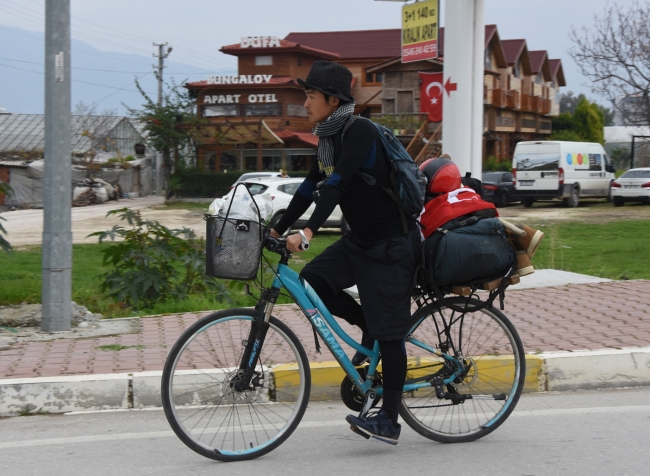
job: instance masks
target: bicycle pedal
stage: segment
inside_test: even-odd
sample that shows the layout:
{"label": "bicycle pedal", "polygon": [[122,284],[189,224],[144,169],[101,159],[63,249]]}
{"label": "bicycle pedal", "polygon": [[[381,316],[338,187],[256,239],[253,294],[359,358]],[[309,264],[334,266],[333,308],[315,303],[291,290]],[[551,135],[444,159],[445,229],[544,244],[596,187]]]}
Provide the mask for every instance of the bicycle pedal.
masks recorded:
{"label": "bicycle pedal", "polygon": [[369,439],[370,437],[371,436],[367,435],[353,426],[354,425],[350,425],[350,429],[355,433],[365,438],[365,439]]}

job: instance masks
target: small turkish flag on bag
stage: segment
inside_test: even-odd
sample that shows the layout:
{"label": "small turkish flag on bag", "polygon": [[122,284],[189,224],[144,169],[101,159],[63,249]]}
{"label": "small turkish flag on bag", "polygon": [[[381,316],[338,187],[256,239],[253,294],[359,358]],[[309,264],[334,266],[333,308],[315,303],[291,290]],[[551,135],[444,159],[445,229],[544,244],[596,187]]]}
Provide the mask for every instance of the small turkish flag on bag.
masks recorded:
{"label": "small turkish flag on bag", "polygon": [[443,73],[427,73],[419,72],[420,82],[420,111],[428,113],[429,120],[432,122],[442,122],[443,93],[444,89],[443,84]]}

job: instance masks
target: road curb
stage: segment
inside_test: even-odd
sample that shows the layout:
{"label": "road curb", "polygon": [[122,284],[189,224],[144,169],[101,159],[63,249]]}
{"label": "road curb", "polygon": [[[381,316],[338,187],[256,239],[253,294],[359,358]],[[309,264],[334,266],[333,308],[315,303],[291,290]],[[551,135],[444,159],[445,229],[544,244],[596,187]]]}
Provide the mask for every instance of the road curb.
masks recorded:
{"label": "road curb", "polygon": [[545,389],[549,391],[558,391],[639,386],[650,386],[650,347],[613,350],[558,352],[540,354],[545,363],[546,384]]}
{"label": "road curb", "polygon": [[[132,373],[46,377],[14,379],[0,379],[0,416],[17,415],[32,412],[62,413],[76,411],[155,408],[161,406],[160,389],[162,371],[149,371]],[[527,368],[524,392],[558,391],[637,386],[650,386],[650,347],[614,350],[559,352],[526,355]],[[337,362],[316,362],[310,364],[312,380],[311,401],[340,400],[340,384],[345,376]],[[291,395],[297,392],[297,369],[295,364],[285,364],[273,368],[271,376],[278,394]]]}
{"label": "road curb", "polygon": [[62,413],[83,410],[109,410],[123,408],[128,408],[130,399],[129,390],[129,374],[105,374],[97,375],[63,376],[11,379],[0,379],[0,416],[42,412],[49,413]]}

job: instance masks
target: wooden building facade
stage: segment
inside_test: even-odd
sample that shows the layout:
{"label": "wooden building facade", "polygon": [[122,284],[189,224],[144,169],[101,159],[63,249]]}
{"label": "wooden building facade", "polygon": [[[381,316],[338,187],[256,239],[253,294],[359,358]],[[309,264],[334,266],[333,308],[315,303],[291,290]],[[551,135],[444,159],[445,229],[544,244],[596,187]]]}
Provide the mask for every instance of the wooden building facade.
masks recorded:
{"label": "wooden building facade", "polygon": [[[303,105],[305,97],[302,87],[296,82],[297,78],[306,78],[313,63],[321,59],[335,61],[348,67],[353,73],[351,92],[356,102],[355,113],[368,117],[405,116],[417,123],[427,116],[420,111],[420,72],[442,72],[444,67],[444,27],[439,32],[439,59],[401,64],[401,29],[306,33],[291,33],[283,39],[272,37],[244,37],[240,43],[225,46],[219,51],[238,57],[238,75],[214,77],[184,85],[196,96],[198,115],[210,122],[197,142],[198,163],[215,170],[307,170],[314,158],[318,140],[311,132],[313,125],[309,122]],[[559,115],[559,88],[565,85],[561,60],[549,59],[546,51],[528,51],[525,40],[500,40],[496,25],[487,25],[485,31],[484,113],[483,157],[501,161],[510,160],[517,141],[545,139],[551,134],[551,117]],[[401,139],[407,143],[416,131],[403,129]],[[429,129],[440,129],[439,124]]]}

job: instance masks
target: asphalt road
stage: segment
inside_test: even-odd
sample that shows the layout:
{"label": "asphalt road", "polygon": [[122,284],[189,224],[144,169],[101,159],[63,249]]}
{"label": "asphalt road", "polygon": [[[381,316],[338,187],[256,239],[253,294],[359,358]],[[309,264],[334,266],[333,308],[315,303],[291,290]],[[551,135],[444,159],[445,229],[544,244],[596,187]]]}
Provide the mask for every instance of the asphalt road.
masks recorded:
{"label": "asphalt road", "polygon": [[90,413],[72,415],[17,417],[0,420],[0,474],[4,476],[24,475],[170,475],[203,474],[310,476],[352,474],[398,475],[403,474],[501,475],[534,476],[564,474],[574,476],[646,475],[650,466],[650,453],[646,450],[650,436],[650,388],[637,389],[553,393],[525,395],[509,420],[491,435],[472,443],[445,445],[429,441],[404,426],[399,445],[395,447],[354,435],[343,419],[349,411],[339,402],[311,403],[300,426],[284,444],[269,454],[253,461],[234,463],[220,463],[203,458],[186,447],[172,434],[161,410]]}

